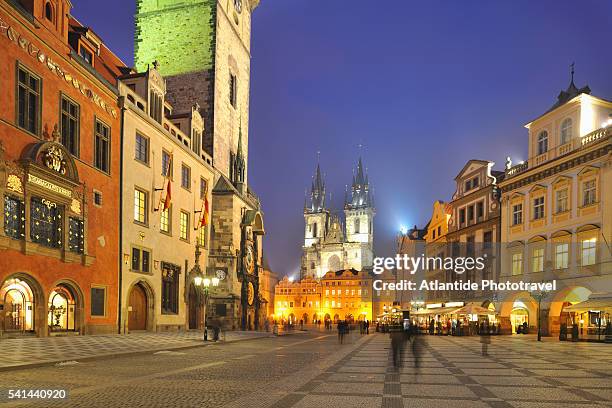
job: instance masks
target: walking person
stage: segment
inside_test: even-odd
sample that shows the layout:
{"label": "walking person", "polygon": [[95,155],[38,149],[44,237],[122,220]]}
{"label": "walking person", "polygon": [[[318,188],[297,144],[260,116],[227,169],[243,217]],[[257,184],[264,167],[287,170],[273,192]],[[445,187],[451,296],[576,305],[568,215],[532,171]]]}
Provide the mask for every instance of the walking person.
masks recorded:
{"label": "walking person", "polygon": [[482,356],[487,356],[488,354],[488,345],[489,345],[491,341],[489,329],[488,322],[486,322],[482,324],[480,332],[480,340],[482,348],[481,350]]}
{"label": "walking person", "polygon": [[403,356],[403,351],[405,343],[406,338],[403,332],[400,327],[390,326],[389,328],[389,332],[391,343],[392,356],[393,364],[395,368],[399,368],[402,364]]}

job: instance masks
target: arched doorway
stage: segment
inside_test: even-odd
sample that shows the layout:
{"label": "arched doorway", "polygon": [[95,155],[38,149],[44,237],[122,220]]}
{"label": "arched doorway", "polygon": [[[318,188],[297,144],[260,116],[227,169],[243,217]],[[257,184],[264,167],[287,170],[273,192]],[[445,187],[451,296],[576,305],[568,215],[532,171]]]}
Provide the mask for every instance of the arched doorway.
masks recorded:
{"label": "arched doorway", "polygon": [[329,313],[327,313],[326,315],[325,313],[324,321],[328,322],[329,321],[331,320],[331,317]]}
{"label": "arched doorway", "polygon": [[315,323],[315,325],[318,321],[319,317],[316,312],[315,314],[314,312],[313,317],[313,323]]}
{"label": "arched doorway", "polygon": [[308,314],[306,313],[304,313],[302,317],[303,322],[304,324],[308,324],[309,320],[308,322]]}
{"label": "arched doorway", "polygon": [[512,327],[512,333],[518,333],[520,328],[524,327],[525,322],[529,328],[529,311],[526,305],[522,301],[518,300],[515,301],[510,315],[510,319]]}
{"label": "arched doorway", "polygon": [[141,282],[139,282],[133,286],[129,296],[128,311],[128,328],[130,331],[139,330],[146,330],[148,321],[148,301],[146,291]]}
{"label": "arched doorway", "polygon": [[0,299],[3,305],[2,312],[2,320],[3,330],[7,332],[34,332],[36,328],[36,318],[35,314],[36,308],[35,294],[30,285],[24,280],[17,278],[6,279],[0,290]]}
{"label": "arched doorway", "polygon": [[79,330],[80,307],[80,298],[72,286],[66,283],[59,283],[50,293],[48,300],[48,313],[47,322],[50,332],[74,332]]}
{"label": "arched doorway", "polygon": [[295,324],[296,322],[296,318],[294,314],[292,313],[288,316],[288,320],[290,324]]}
{"label": "arched doorway", "polygon": [[334,323],[337,323],[339,320],[340,319],[339,314],[335,314],[334,317]]}
{"label": "arched doorway", "polygon": [[349,313],[345,315],[345,320],[350,323],[353,323],[354,321],[354,316],[350,313]]}
{"label": "arched doorway", "polygon": [[188,299],[188,307],[189,329],[193,330],[196,329],[202,329],[204,324],[203,319],[203,305],[200,301],[200,297],[195,286],[192,283],[189,288]]}

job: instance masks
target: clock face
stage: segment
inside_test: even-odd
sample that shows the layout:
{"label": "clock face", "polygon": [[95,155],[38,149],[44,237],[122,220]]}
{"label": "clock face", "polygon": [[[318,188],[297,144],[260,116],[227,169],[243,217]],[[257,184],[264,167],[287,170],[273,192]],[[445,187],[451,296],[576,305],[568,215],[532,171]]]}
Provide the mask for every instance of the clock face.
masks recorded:
{"label": "clock face", "polygon": [[241,13],[242,7],[242,0],[234,0],[234,4],[235,8],[238,13]]}
{"label": "clock face", "polygon": [[255,269],[254,255],[254,251],[252,245],[248,244],[245,249],[244,260],[244,261],[246,272],[249,274],[253,274]]}
{"label": "clock face", "polygon": [[254,287],[252,283],[250,282],[248,283],[247,294],[247,300],[249,305],[252,306],[254,301],[255,292],[254,291]]}
{"label": "clock face", "polygon": [[220,270],[216,270],[215,274],[218,279],[220,280],[224,280],[226,278],[226,274],[224,270],[218,269]]}

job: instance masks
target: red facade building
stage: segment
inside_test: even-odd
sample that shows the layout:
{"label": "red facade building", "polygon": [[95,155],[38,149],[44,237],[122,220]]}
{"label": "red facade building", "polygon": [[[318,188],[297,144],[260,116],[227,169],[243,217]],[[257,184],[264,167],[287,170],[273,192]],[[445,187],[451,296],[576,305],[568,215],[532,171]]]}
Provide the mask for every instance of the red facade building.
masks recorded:
{"label": "red facade building", "polygon": [[119,201],[120,169],[120,114],[117,102],[116,78],[126,66],[107,49],[96,34],[70,16],[71,2],[67,0],[10,0],[0,2],[0,203],[2,217],[0,223],[0,329],[6,334],[32,333],[41,336],[70,332],[84,334],[113,333],[117,330],[120,211]]}

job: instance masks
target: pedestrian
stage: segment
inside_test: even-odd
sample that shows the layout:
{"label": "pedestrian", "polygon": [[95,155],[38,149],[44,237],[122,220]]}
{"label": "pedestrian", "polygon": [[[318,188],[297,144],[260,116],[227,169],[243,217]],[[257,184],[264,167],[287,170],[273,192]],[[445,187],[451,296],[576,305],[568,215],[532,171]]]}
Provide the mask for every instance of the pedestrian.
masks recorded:
{"label": "pedestrian", "polygon": [[450,335],[451,333],[451,323],[450,318],[448,321],[447,319],[446,325],[446,329],[447,335]]}
{"label": "pedestrian", "polygon": [[398,368],[401,366],[403,359],[403,350],[405,343],[406,338],[403,332],[400,327],[392,326],[389,329],[390,338],[391,342],[392,358],[394,367]]}
{"label": "pedestrian", "polygon": [[488,322],[486,322],[481,325],[480,334],[481,350],[482,356],[487,356],[488,354],[488,345],[490,344],[491,340],[489,331]]}
{"label": "pedestrian", "polygon": [[431,319],[429,323],[429,334],[432,335],[434,334],[434,327],[435,323],[433,319]]}
{"label": "pedestrian", "polygon": [[425,347],[424,340],[423,336],[419,335],[418,330],[413,330],[411,338],[412,339],[411,344],[411,349],[413,357],[415,370],[415,375],[420,371],[421,355]]}
{"label": "pedestrian", "polygon": [[366,331],[366,335],[369,335],[369,331],[370,321],[368,320],[367,319],[365,323]]}

